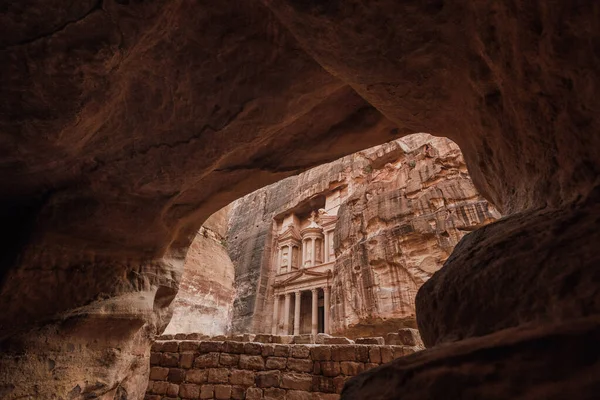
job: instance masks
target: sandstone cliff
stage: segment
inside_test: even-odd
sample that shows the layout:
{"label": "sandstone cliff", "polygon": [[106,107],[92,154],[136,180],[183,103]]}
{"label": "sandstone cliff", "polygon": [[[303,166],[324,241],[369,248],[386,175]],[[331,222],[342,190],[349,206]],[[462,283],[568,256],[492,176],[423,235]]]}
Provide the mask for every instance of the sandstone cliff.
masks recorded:
{"label": "sandstone cliff", "polygon": [[230,208],[227,206],[211,216],[203,225],[197,234],[189,249],[186,257],[182,279],[178,293],[173,302],[173,316],[164,333],[168,334],[185,333],[199,333],[209,335],[217,335],[226,333],[231,319],[231,313],[234,296],[233,284],[234,278],[234,268],[227,252],[225,239]]}
{"label": "sandstone cliff", "polygon": [[369,163],[361,177],[355,177],[354,191],[340,207],[335,233],[336,260],[332,288],[332,327],[334,333],[341,333],[350,337],[381,335],[399,326],[415,326],[415,298],[418,288],[443,265],[457,243],[466,233],[498,218],[498,212],[478,194],[471,181],[458,146],[450,140],[423,134],[417,134],[357,154],[355,157],[364,157]]}
{"label": "sandstone cliff", "polygon": [[346,195],[340,207],[335,232],[335,251],[337,256],[332,283],[331,323],[333,332],[349,336],[380,334],[404,325],[416,326],[414,301],[418,288],[436,271],[440,268],[462,236],[469,231],[494,220],[500,215],[474,189],[458,146],[449,140],[425,134],[418,134],[348,156],[252,193],[234,203],[229,232],[229,251],[236,269],[236,297],[232,323],[234,331],[269,332],[272,312],[272,283],[275,273],[272,251],[273,241],[273,218],[285,211],[318,208],[320,196],[344,186]]}

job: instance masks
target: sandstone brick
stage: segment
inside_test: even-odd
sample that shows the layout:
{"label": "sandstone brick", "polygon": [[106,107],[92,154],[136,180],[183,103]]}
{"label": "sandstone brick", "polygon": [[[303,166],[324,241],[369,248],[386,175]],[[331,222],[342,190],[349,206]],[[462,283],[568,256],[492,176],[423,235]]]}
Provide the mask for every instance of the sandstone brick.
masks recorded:
{"label": "sandstone brick", "polygon": [[162,352],[163,342],[159,341],[156,341],[152,343],[151,350],[153,352]]}
{"label": "sandstone brick", "polygon": [[337,345],[332,347],[332,361],[356,361],[356,345]]}
{"label": "sandstone brick", "polygon": [[304,391],[294,390],[289,390],[286,395],[286,400],[312,400],[312,394],[308,392]]}
{"label": "sandstone brick", "polygon": [[188,369],[192,368],[194,362],[194,358],[195,358],[193,353],[188,352],[180,355],[179,362],[179,367],[181,368]]}
{"label": "sandstone brick", "polygon": [[172,368],[170,369],[169,370],[168,377],[168,381],[172,383],[180,383],[184,382],[186,373],[186,370],[181,369],[177,368]]}
{"label": "sandstone brick", "polygon": [[340,394],[344,386],[346,381],[352,377],[337,376],[339,377],[332,378],[333,380],[334,389],[334,393]]}
{"label": "sandstone brick", "polygon": [[288,358],[287,362],[287,366],[289,370],[300,372],[311,372],[313,369],[313,361],[309,359]]}
{"label": "sandstone brick", "polygon": [[152,391],[154,381],[150,380],[149,380],[146,388],[146,392],[151,393]]}
{"label": "sandstone brick", "polygon": [[276,388],[267,388],[263,390],[264,398],[266,400],[283,400],[285,399],[286,391],[282,389]]}
{"label": "sandstone brick", "polygon": [[364,365],[364,363],[355,362],[349,361],[342,361],[344,362],[340,362],[340,367],[342,374],[346,375],[347,376],[353,376],[357,375],[365,370]]}
{"label": "sandstone brick", "polygon": [[281,387],[285,389],[301,390],[306,391],[310,391],[312,388],[312,375],[308,374],[297,373],[291,372],[287,372],[282,375],[281,382]]}
{"label": "sandstone brick", "polygon": [[159,381],[155,381],[152,388],[153,393],[158,394],[166,394],[169,386],[169,382]]}
{"label": "sandstone brick", "polygon": [[269,369],[274,369],[283,370],[286,368],[287,364],[287,358],[283,357],[268,357],[266,363],[266,368]]}
{"label": "sandstone brick", "polygon": [[409,328],[401,328],[398,332],[398,336],[400,343],[396,343],[401,345],[410,346],[421,346],[419,347],[424,348],[423,342],[417,329]]}
{"label": "sandstone brick", "polygon": [[232,386],[230,385],[215,385],[214,390],[215,399],[220,400],[227,400],[231,399],[232,390]]}
{"label": "sandstone brick", "polygon": [[394,359],[393,355],[393,351],[391,346],[382,346],[380,347],[381,357],[381,361],[382,363],[386,363],[390,362]]}
{"label": "sandstone brick", "polygon": [[258,343],[249,342],[244,344],[244,353],[250,355],[261,355],[262,353],[262,344]]}
{"label": "sandstone brick", "polygon": [[244,347],[245,343],[241,342],[225,342],[223,351],[227,353],[238,354],[240,354],[244,353]]}
{"label": "sandstone brick", "polygon": [[174,337],[175,340],[185,340],[187,335],[188,334],[182,333],[177,333],[179,334],[175,334]]}
{"label": "sandstone brick", "polygon": [[240,370],[234,370],[236,369],[230,371],[230,384],[245,386],[245,387],[254,386],[256,373],[252,371]]}
{"label": "sandstone brick", "polygon": [[315,346],[310,349],[311,356],[311,360],[312,359],[316,361],[327,361],[331,360],[331,346]]}
{"label": "sandstone brick", "polygon": [[371,345],[384,345],[386,340],[382,337],[368,337],[366,338],[357,338],[355,341],[356,344]]}
{"label": "sandstone brick", "polygon": [[321,361],[320,364],[320,373],[325,376],[330,377],[334,377],[340,375],[341,372],[340,363],[335,361]]}
{"label": "sandstone brick", "polygon": [[161,381],[166,380],[169,373],[169,369],[168,368],[160,367],[152,367],[150,371],[150,380],[159,381]]}
{"label": "sandstone brick", "polygon": [[278,344],[277,343],[274,347],[274,351],[273,355],[277,357],[289,357],[290,353],[290,346]]}
{"label": "sandstone brick", "polygon": [[323,344],[354,344],[354,341],[344,337],[324,337],[323,340]]}
{"label": "sandstone brick", "polygon": [[170,396],[174,397],[178,396],[179,392],[179,386],[178,384],[170,383],[168,388],[167,391],[167,395]]}
{"label": "sandstone brick", "polygon": [[292,344],[294,336],[290,335],[278,335],[280,336],[275,336],[273,339],[273,343],[286,344]]}
{"label": "sandstone brick", "polygon": [[201,386],[199,399],[212,399],[214,396],[214,385],[210,384],[206,384]]}
{"label": "sandstone brick", "polygon": [[179,365],[179,354],[177,353],[167,353],[163,352],[162,355],[160,365],[166,367],[178,367]]}
{"label": "sandstone brick", "polygon": [[179,388],[179,396],[185,399],[198,399],[200,395],[200,386],[195,384],[187,383],[183,384],[181,384]]}
{"label": "sandstone brick", "polygon": [[180,343],[179,347],[179,351],[182,352],[192,352],[194,353],[199,351],[199,344],[201,344],[197,341],[184,341]]}
{"label": "sandstone brick", "polygon": [[225,368],[210,368],[212,369],[208,369],[208,382],[211,383],[228,383],[229,381],[229,369]]}
{"label": "sandstone brick", "polygon": [[399,345],[394,345],[393,347],[392,345],[392,350],[394,359],[405,356],[405,355],[410,354],[404,349],[408,347],[407,346]]}
{"label": "sandstone brick", "polygon": [[186,335],[186,340],[191,341],[195,341],[202,340],[206,338],[206,335],[205,335],[198,333],[191,333]]}
{"label": "sandstone brick", "polygon": [[177,353],[179,350],[179,342],[175,341],[168,341],[163,343],[161,351],[164,352]]}
{"label": "sandstone brick", "polygon": [[220,354],[219,363],[222,367],[223,366],[233,367],[238,365],[240,356],[239,354],[234,354],[222,353]]}
{"label": "sandstone brick", "polygon": [[335,378],[321,376],[313,376],[313,380],[312,391],[314,392],[335,393],[335,387],[333,379]]}
{"label": "sandstone brick", "polygon": [[265,371],[263,372],[258,372],[255,377],[256,386],[261,388],[274,387],[279,387],[280,385],[281,371]]}
{"label": "sandstone brick", "polygon": [[263,390],[259,388],[248,388],[246,391],[246,400],[262,400],[263,398]]}
{"label": "sandstone brick", "polygon": [[160,361],[162,357],[162,353],[158,352],[152,352],[150,358],[150,365],[152,366],[156,366],[160,365]]}
{"label": "sandstone brick", "polygon": [[265,344],[262,346],[262,350],[261,354],[263,357],[267,357],[275,355],[274,354],[274,345],[272,344]]}
{"label": "sandstone brick", "polygon": [[162,398],[162,396],[160,395],[152,395],[146,394],[144,398],[144,400],[161,400]]}
{"label": "sandstone brick", "polygon": [[246,396],[246,391],[244,387],[240,386],[232,386],[231,398],[234,400],[244,400]]}
{"label": "sandstone brick", "polygon": [[305,345],[293,345],[291,349],[291,356],[295,358],[309,358],[310,356],[310,347]]}
{"label": "sandstone brick", "polygon": [[220,352],[224,350],[224,342],[220,341],[201,341],[199,347],[199,352],[203,353]]}
{"label": "sandstone brick", "polygon": [[174,339],[174,335],[166,334],[164,334],[159,337],[159,340],[165,341],[169,341]]}
{"label": "sandstone brick", "polygon": [[240,357],[239,366],[241,369],[258,370],[264,370],[265,366],[264,360],[262,356],[241,354]]}
{"label": "sandstone brick", "polygon": [[365,363],[365,371],[379,366],[379,364],[373,363]]}
{"label": "sandstone brick", "polygon": [[254,342],[265,343],[273,343],[273,335],[260,334],[256,334],[258,335],[255,335]]}
{"label": "sandstone brick", "polygon": [[194,365],[195,368],[203,368],[218,367],[219,363],[220,353],[214,352],[210,353],[204,354],[198,356],[195,360]]}
{"label": "sandstone brick", "polygon": [[356,361],[363,362],[363,363],[368,362],[369,362],[369,346],[361,345],[359,346],[355,346],[356,357]]}
{"label": "sandstone brick", "polygon": [[208,370],[204,369],[191,369],[193,370],[188,370],[186,373],[185,381],[193,383],[203,383],[207,382],[208,378]]}
{"label": "sandstone brick", "polygon": [[315,343],[314,338],[311,334],[304,334],[302,335],[297,335],[293,337],[293,343],[296,344],[311,344]]}
{"label": "sandstone brick", "polygon": [[380,347],[376,346],[370,346],[369,349],[369,361],[372,363],[381,364],[381,356]]}

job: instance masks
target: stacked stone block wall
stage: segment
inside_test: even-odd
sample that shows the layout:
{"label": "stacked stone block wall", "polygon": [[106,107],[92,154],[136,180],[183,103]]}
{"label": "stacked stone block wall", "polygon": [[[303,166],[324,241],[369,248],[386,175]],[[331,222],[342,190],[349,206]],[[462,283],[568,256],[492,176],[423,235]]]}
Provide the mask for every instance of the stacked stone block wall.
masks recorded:
{"label": "stacked stone block wall", "polygon": [[266,400],[272,399],[295,400],[337,400],[346,381],[357,374],[418,350],[408,346],[352,344],[327,345],[276,344],[254,342],[170,340],[155,342],[152,347],[150,376],[145,400],[207,399]]}

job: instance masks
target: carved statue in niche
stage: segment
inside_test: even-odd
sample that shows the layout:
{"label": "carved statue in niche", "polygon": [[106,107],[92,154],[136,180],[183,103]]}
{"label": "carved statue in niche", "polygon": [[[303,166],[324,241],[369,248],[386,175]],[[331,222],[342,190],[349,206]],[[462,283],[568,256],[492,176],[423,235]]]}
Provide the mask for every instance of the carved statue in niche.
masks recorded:
{"label": "carved statue in niche", "polygon": [[309,218],[307,219],[312,223],[316,223],[317,221],[317,215],[315,211],[312,211]]}
{"label": "carved statue in niche", "polygon": [[283,250],[282,261],[282,266],[288,266],[288,252],[286,249],[284,252]]}
{"label": "carved statue in niche", "polygon": [[323,258],[322,257],[321,244],[320,240],[316,245],[316,256],[315,263],[320,262],[322,262]]}
{"label": "carved statue in niche", "polygon": [[312,250],[310,245],[309,245],[306,251],[306,264],[307,262],[310,266],[310,262],[312,261]]}
{"label": "carved statue in niche", "polygon": [[292,250],[292,266],[295,267],[298,265],[298,252],[296,247],[293,247]]}

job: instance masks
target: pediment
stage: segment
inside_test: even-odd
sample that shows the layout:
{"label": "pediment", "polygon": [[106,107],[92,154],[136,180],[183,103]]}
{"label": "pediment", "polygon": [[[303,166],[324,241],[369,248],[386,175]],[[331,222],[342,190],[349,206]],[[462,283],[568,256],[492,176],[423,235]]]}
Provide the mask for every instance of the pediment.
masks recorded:
{"label": "pediment", "polygon": [[278,237],[278,241],[281,242],[286,240],[290,240],[301,241],[301,237],[295,226],[292,225],[288,225],[286,229],[282,232],[280,233]]}
{"label": "pediment", "polygon": [[312,271],[305,269],[300,269],[295,273],[281,282],[275,284],[273,285],[277,287],[286,286],[290,284],[295,283],[301,282],[316,277],[327,277],[331,271],[322,272]]}

